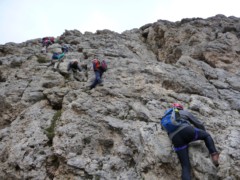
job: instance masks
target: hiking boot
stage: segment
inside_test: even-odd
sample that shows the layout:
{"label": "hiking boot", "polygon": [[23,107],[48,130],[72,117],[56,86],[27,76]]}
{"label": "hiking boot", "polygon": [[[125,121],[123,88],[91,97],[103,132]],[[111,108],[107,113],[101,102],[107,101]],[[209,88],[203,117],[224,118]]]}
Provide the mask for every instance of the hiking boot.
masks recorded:
{"label": "hiking boot", "polygon": [[212,161],[215,166],[218,167],[219,165],[219,161],[218,163],[219,157],[219,153],[217,152],[213,153],[212,152],[211,157]]}

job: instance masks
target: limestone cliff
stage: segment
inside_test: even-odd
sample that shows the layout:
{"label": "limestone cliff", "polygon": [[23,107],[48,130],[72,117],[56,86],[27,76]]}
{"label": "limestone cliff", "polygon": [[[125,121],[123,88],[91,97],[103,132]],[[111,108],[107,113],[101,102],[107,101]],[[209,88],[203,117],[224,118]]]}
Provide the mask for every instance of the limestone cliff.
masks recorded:
{"label": "limestone cliff", "polygon": [[[127,30],[121,34],[106,30],[102,30],[95,33],[87,32],[83,34],[77,30],[66,30],[59,38],[62,42],[70,44],[73,50],[66,54],[66,58],[60,65],[58,71],[53,71],[51,67],[46,67],[51,58],[51,52],[60,51],[60,44],[56,43],[50,46],[48,53],[41,53],[41,45],[38,39],[30,40],[19,44],[9,43],[0,46],[0,179],[12,179],[17,180],[28,179],[47,180],[51,179],[58,180],[72,179],[79,180],[93,179],[110,180],[114,179],[131,180],[163,180],[180,179],[181,169],[176,155],[171,149],[171,144],[165,132],[160,129],[159,119],[167,108],[174,102],[181,103],[201,120],[205,125],[207,130],[213,137],[217,147],[220,152],[220,165],[217,169],[212,164],[207,150],[203,142],[196,142],[191,144],[189,149],[192,168],[193,179],[206,180],[222,179],[227,180],[235,180],[240,179],[240,73],[240,19],[235,17],[226,17],[221,15],[205,19],[195,18],[172,22],[160,20],[154,23],[144,25],[138,29]],[[94,57],[98,57],[107,61],[109,68],[103,77],[103,85],[91,90],[87,88],[94,77],[91,62]],[[74,59],[80,60],[82,68],[79,81],[69,79],[66,68],[68,62]]]}

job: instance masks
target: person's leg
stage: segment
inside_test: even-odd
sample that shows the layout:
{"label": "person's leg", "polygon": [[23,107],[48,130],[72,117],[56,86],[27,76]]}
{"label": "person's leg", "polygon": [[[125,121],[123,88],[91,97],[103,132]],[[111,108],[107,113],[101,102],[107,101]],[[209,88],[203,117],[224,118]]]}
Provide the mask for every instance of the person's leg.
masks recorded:
{"label": "person's leg", "polygon": [[182,168],[182,180],[191,180],[191,166],[189,158],[188,149],[188,147],[185,148],[181,150],[177,151],[176,152],[178,157]]}
{"label": "person's leg", "polygon": [[74,80],[74,76],[73,73],[74,73],[72,69],[72,67],[69,71],[69,80],[73,81]]}
{"label": "person's leg", "polygon": [[188,153],[188,145],[194,138],[195,132],[193,127],[191,126],[187,126],[187,127],[183,129],[179,132],[173,137],[172,142],[173,143],[175,152],[176,152],[178,157],[181,164],[182,170],[182,180],[190,180],[191,178],[191,166]]}
{"label": "person's leg", "polygon": [[46,52],[48,52],[48,48],[50,44],[48,43],[50,42],[47,42],[46,47]]}
{"label": "person's leg", "polygon": [[217,152],[214,142],[212,138],[209,133],[205,131],[200,129],[196,129],[197,136],[196,140],[204,140],[205,144],[208,149],[210,154]]}
{"label": "person's leg", "polygon": [[216,149],[214,142],[210,134],[207,132],[203,130],[195,128],[195,132],[196,138],[193,140],[204,140],[206,146],[208,150],[211,155],[212,160],[213,164],[217,167],[219,166],[219,161],[218,163],[219,158],[219,154]]}
{"label": "person's leg", "polygon": [[97,84],[100,83],[101,78],[100,77],[100,73],[97,71],[95,71],[95,79],[91,86],[90,87],[91,89],[96,87]]}
{"label": "person's leg", "polygon": [[56,61],[54,65],[54,66],[55,71],[58,67],[60,62],[58,61]]}
{"label": "person's leg", "polygon": [[46,67],[48,67],[53,65],[54,67],[54,65],[56,61],[57,60],[52,59],[50,62],[50,64]]}
{"label": "person's leg", "polygon": [[75,79],[78,81],[82,80],[80,79],[78,71],[76,69],[72,69],[73,73],[74,80]]}
{"label": "person's leg", "polygon": [[99,85],[100,84],[104,83],[103,82],[102,78],[103,72],[101,70],[100,75]]}

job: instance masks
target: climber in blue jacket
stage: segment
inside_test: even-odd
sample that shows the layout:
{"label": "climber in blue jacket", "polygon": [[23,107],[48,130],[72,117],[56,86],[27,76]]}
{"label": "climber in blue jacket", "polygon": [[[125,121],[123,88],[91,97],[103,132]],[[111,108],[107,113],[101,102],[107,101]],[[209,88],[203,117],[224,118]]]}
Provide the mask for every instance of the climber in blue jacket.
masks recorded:
{"label": "climber in blue jacket", "polygon": [[213,140],[211,136],[208,132],[206,132],[205,128],[202,122],[199,121],[194,115],[189,112],[185,110],[183,110],[184,108],[181,104],[175,103],[174,102],[173,107],[178,109],[179,111],[181,121],[184,121],[188,123],[182,123],[174,132],[168,133],[169,137],[172,141],[174,148],[175,152],[176,152],[182,167],[182,180],[191,180],[191,168],[188,151],[188,144],[194,141],[201,140],[203,140],[211,156],[213,164],[217,167],[218,165],[219,167],[218,159],[219,161],[219,155],[218,151],[217,151]]}

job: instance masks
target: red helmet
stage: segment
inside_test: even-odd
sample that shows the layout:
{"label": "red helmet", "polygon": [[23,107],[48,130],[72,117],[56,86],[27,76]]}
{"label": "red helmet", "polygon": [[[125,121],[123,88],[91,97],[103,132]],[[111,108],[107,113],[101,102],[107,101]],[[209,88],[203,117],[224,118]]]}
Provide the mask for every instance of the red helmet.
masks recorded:
{"label": "red helmet", "polygon": [[177,103],[173,103],[172,106],[178,109],[183,110],[184,108],[181,104]]}

